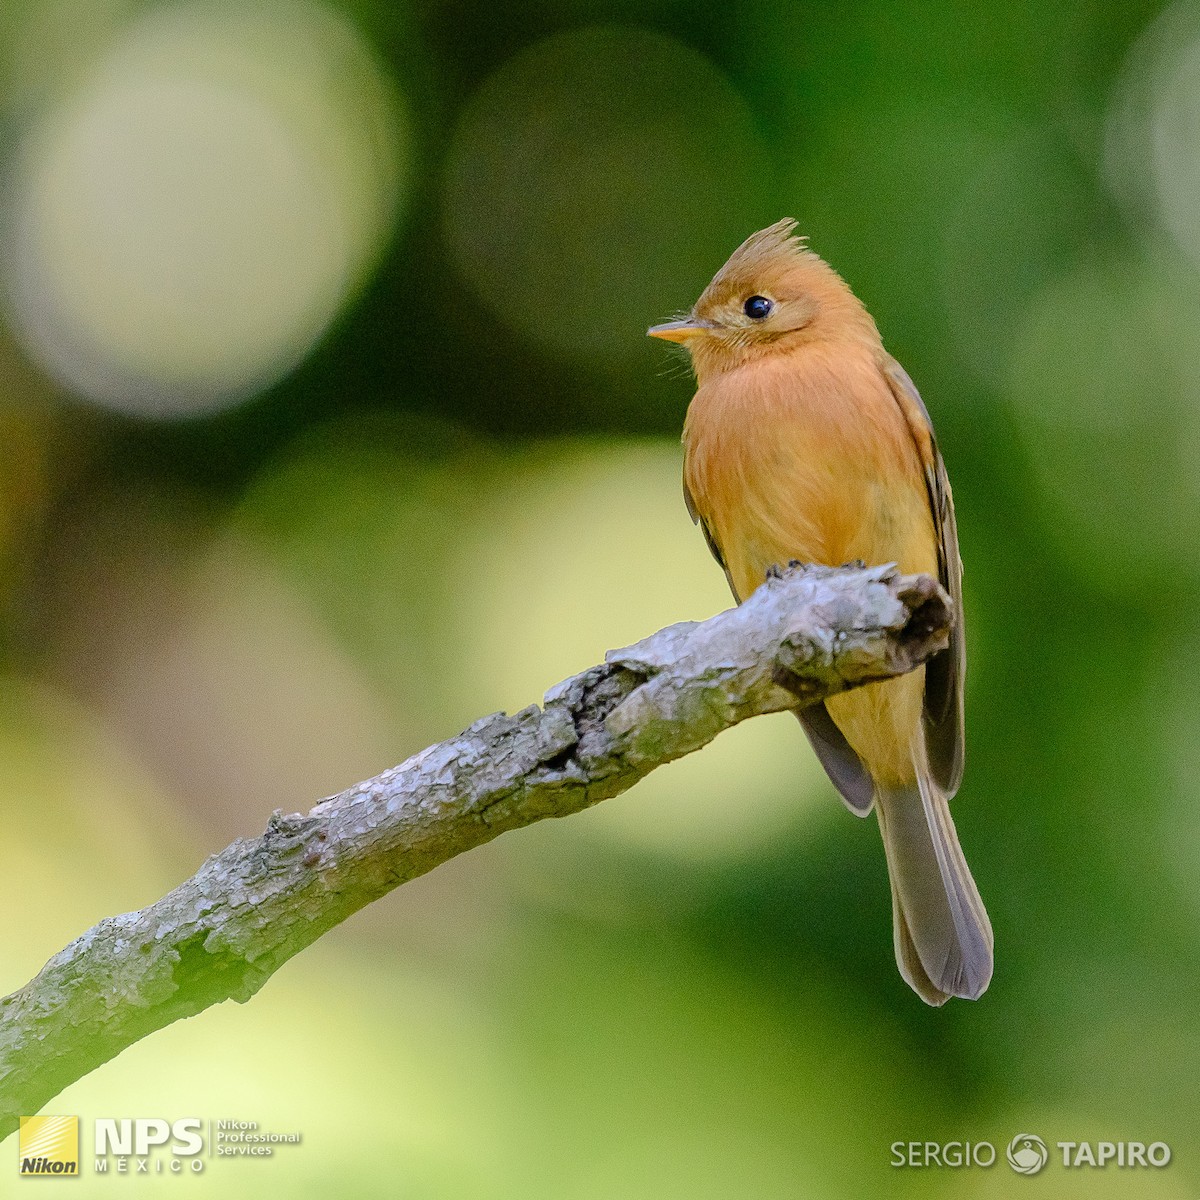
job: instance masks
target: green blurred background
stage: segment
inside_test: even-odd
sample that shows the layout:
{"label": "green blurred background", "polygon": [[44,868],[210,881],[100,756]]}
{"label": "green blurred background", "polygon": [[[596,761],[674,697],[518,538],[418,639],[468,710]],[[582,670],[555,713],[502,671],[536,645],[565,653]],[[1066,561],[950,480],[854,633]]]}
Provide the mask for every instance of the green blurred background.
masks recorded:
{"label": "green blurred background", "polygon": [[[0,0],[1,251],[0,396],[0,993],[20,987],[54,951],[101,917],[148,904],[230,840],[384,768],[492,710],[522,706],[611,647],[726,606],[728,593],[682,507],[678,437],[692,385],[683,361],[643,338],[645,327],[687,304],[746,233],[790,214],[863,298],[932,410],[958,501],[969,626],[968,767],[955,818],[996,929],[997,975],[983,1000],[927,1010],[892,965],[889,894],[877,830],[846,815],[787,716],[756,720],[592,812],[509,835],[403,888],[292,961],[248,1006],[224,1005],[140,1043],[47,1106],[84,1117],[86,1181],[25,1186],[81,1196],[156,1186],[212,1195],[500,1200],[1075,1196],[1197,1196],[1200,942],[1196,588],[1200,571],[1200,4],[1118,0],[757,4],[287,0]],[[216,1163],[190,1183],[95,1178],[86,1159],[95,1116],[240,1118],[305,1137],[267,1162]],[[1027,1181],[1004,1165],[1003,1148],[1018,1131],[1054,1140],[1167,1140],[1175,1156],[1162,1171],[1048,1169]],[[991,1140],[1001,1159],[990,1171],[892,1168],[893,1141]],[[16,1139],[4,1146],[0,1194],[16,1187]]]}

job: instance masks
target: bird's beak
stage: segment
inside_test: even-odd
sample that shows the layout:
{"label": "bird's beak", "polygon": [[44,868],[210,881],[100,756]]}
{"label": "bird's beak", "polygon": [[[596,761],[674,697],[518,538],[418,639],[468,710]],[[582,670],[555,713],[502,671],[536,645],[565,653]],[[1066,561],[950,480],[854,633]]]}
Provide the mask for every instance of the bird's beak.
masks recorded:
{"label": "bird's beak", "polygon": [[649,336],[684,344],[692,338],[706,332],[710,326],[708,322],[692,317],[687,317],[682,319],[672,321],[650,327],[647,332]]}

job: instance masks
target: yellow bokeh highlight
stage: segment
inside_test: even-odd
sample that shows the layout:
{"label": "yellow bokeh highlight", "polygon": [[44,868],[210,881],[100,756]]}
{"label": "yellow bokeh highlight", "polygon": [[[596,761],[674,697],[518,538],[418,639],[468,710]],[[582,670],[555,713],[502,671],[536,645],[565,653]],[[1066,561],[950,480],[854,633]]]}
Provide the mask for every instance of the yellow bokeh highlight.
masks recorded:
{"label": "yellow bokeh highlight", "polygon": [[199,0],[149,10],[124,30],[80,79],[40,113],[18,151],[8,246],[12,319],[25,348],[66,388],[94,402],[140,415],[180,416],[219,409],[271,383],[306,355],[372,264],[388,234],[400,184],[405,127],[397,98],[353,28],[334,13],[303,0],[256,0],[250,6]]}
{"label": "yellow bokeh highlight", "polygon": [[[615,443],[572,441],[548,444],[511,457],[487,490],[487,519],[464,530],[454,577],[473,581],[456,595],[461,659],[453,677],[472,687],[481,710],[498,707],[512,711],[538,699],[548,685],[603,660],[605,651],[633,643],[656,629],[683,619],[702,619],[733,604],[726,582],[684,509],[680,480],[681,450],[672,442]],[[628,794],[605,803],[579,823],[583,830],[635,846],[686,858],[750,856],[772,839],[796,830],[796,821],[816,799],[833,801],[796,720],[785,715],[755,720],[727,732],[700,753],[658,769]]]}

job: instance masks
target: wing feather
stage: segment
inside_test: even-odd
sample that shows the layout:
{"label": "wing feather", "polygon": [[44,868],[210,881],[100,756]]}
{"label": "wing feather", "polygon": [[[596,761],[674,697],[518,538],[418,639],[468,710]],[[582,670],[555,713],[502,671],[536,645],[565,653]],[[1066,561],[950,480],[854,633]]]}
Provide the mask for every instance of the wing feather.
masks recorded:
{"label": "wing feather", "polygon": [[685,478],[683,482],[683,494],[687,511],[693,522],[699,526],[703,534],[706,544],[714,558],[725,574],[728,584],[736,602],[740,605],[742,598],[738,596],[728,567],[723,554],[707,521],[702,517],[697,508]]}
{"label": "wing feather", "polygon": [[907,421],[924,468],[929,500],[937,537],[940,582],[952,599],[955,620],[948,648],[926,663],[924,717],[927,750],[932,776],[949,799],[954,795],[961,781],[964,758],[964,715],[965,643],[962,590],[962,571],[952,493],[945,465],[935,440],[929,414],[911,378],[900,364],[887,355],[883,363],[883,373]]}

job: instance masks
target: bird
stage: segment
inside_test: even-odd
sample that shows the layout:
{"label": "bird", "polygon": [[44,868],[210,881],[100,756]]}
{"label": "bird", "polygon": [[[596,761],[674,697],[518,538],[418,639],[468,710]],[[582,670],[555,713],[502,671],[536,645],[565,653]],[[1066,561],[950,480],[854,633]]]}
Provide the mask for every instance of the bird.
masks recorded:
{"label": "bird", "polygon": [[740,604],[775,568],[796,561],[829,565],[894,563],[905,573],[927,573],[939,579],[951,599],[954,619],[948,647],[911,673],[847,691],[795,711],[818,758],[849,810],[862,817],[876,812],[890,875],[895,958],[903,979],[930,1005],[983,995],[993,974],[993,931],[948,811],[963,774],[965,649],[961,565],[951,487],[926,406],[907,372],[886,352],[874,319],[838,273],[810,248],[789,217],[749,236],[717,272],[688,313],[647,330],[650,336],[681,344],[689,353],[697,387],[684,420],[684,500]]}

